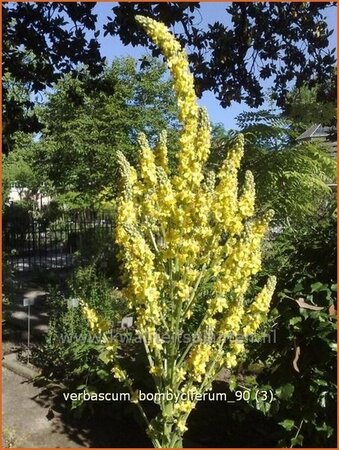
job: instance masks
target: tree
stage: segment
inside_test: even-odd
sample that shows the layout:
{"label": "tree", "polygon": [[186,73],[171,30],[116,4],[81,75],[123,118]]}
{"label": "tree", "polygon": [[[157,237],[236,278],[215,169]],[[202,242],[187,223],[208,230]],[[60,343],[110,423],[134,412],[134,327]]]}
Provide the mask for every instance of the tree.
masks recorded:
{"label": "tree", "polygon": [[287,95],[286,102],[283,109],[284,116],[293,121],[294,129],[300,133],[304,132],[307,128],[315,124],[331,127],[333,131],[329,134],[329,138],[334,141],[337,139],[336,134],[337,123],[336,118],[336,109],[337,105],[336,98],[337,89],[336,84],[337,75],[336,70],[333,70],[331,77],[322,84],[318,83],[313,87],[309,87],[305,85],[294,89]]}
{"label": "tree", "polygon": [[132,160],[136,161],[135,146],[137,133],[144,131],[152,141],[156,133],[164,129],[168,130],[173,151],[175,147],[176,107],[170,81],[165,79],[165,66],[151,59],[148,66],[139,71],[137,62],[131,58],[114,60],[111,68],[106,67],[100,77],[92,78],[89,74],[80,79],[67,75],[55,85],[55,91],[49,95],[47,103],[38,108],[37,114],[43,126],[35,160],[35,167],[42,179],[50,180],[57,194],[66,194],[80,198],[86,204],[92,204],[98,194],[106,188],[114,194],[117,189],[117,169],[116,154],[119,149]]}
{"label": "tree", "polygon": [[27,117],[27,112],[32,109],[34,102],[27,94],[24,104],[13,95],[13,89],[23,89],[29,93],[38,93],[49,87],[65,73],[75,72],[79,63],[87,66],[92,75],[99,74],[102,70],[103,59],[100,55],[100,46],[97,40],[98,34],[90,40],[86,36],[86,31],[90,30],[94,31],[97,17],[92,11],[96,3],[79,2],[69,3],[47,2],[4,2],[2,6],[3,52],[3,72],[5,79],[3,90],[4,152],[8,152],[12,146],[11,137],[15,131],[39,131],[39,123],[35,117]]}
{"label": "tree", "polygon": [[[334,51],[330,51],[328,38],[332,32],[328,28],[323,14],[324,10],[334,4],[315,2],[302,3],[292,2],[242,2],[229,4],[225,9],[233,25],[227,26],[221,22],[210,23],[205,32],[196,23],[200,7],[199,3],[178,3],[174,2],[154,3],[122,2],[112,9],[113,15],[104,26],[104,34],[119,35],[123,43],[149,45],[155,57],[159,52],[142,33],[135,21],[135,15],[141,13],[161,21],[170,26],[178,24],[184,30],[178,36],[182,44],[190,47],[190,64],[195,77],[196,90],[199,95],[206,90],[213,90],[223,107],[229,106],[232,101],[244,101],[249,105],[255,107],[263,103],[264,98],[261,80],[272,78],[277,104],[284,105],[289,84],[294,80],[299,87],[305,82],[312,84],[316,78],[321,84],[327,79],[335,62]],[[100,54],[98,39],[100,32],[97,26],[97,15],[92,11],[96,3],[88,2],[63,3],[59,2],[6,2],[2,4],[3,10],[3,72],[13,83],[26,89],[31,93],[41,92],[66,73],[79,73],[79,64],[87,66],[92,76],[101,73],[104,61]],[[26,111],[32,108],[32,98],[23,105],[16,102],[5,84],[3,102],[6,133],[4,143],[5,152],[10,149],[10,136],[16,129],[23,129],[23,120],[32,129],[39,130],[39,123],[26,116]]]}
{"label": "tree", "polygon": [[32,133],[39,130],[41,126],[36,116],[31,108],[33,104],[30,98],[29,88],[21,83],[14,80],[10,73],[6,72],[5,73],[2,80],[3,94],[3,130],[2,135],[3,153],[7,154],[11,151],[13,151],[16,145],[16,140],[15,136],[17,132],[28,133]]}
{"label": "tree", "polygon": [[33,169],[34,149],[35,146],[31,136],[21,132],[17,132],[14,137],[14,150],[8,155],[3,155],[3,176],[2,180],[3,196],[3,204],[7,201],[12,187],[14,186],[18,189],[19,195],[24,200],[24,193],[28,197],[36,194],[41,186],[39,178]]}

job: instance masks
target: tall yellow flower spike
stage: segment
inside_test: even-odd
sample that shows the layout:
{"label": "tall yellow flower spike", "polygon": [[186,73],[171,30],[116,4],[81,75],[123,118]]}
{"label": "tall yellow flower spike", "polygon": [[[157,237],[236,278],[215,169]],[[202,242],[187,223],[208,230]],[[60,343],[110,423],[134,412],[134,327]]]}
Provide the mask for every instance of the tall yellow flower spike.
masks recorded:
{"label": "tall yellow flower spike", "polygon": [[[266,233],[271,216],[270,212],[258,217],[255,213],[255,188],[252,173],[246,173],[244,185],[238,193],[238,172],[244,150],[244,137],[238,135],[219,172],[215,174],[205,168],[210,152],[211,128],[207,112],[198,106],[186,53],[165,26],[148,17],[136,16],[137,21],[163,53],[172,74],[182,127],[179,138],[180,149],[174,175],[169,172],[166,132],[162,133],[154,149],[150,147],[145,134],[139,137],[140,157],[138,169],[134,169],[120,153],[119,160],[122,176],[122,189],[117,201],[116,240],[120,248],[119,258],[123,266],[124,295],[134,312],[136,330],[142,338],[149,365],[149,373],[153,377],[157,392],[179,394],[201,394],[210,389],[212,381],[223,366],[231,368],[237,364],[237,358],[244,350],[244,345],[229,340],[229,335],[243,332],[245,336],[254,333],[265,320],[276,281],[272,277],[250,306],[246,308],[244,299],[252,278],[261,269],[261,243]],[[197,402],[191,399],[160,400],[160,414],[149,423],[140,404],[136,402],[146,421],[148,433],[156,447],[165,448],[181,447],[187,418]],[[211,341],[181,340],[182,331],[190,328],[197,336],[211,330],[216,338]],[[123,369],[115,365],[112,373],[135,394],[135,388]],[[100,324],[89,309],[84,309],[94,330]]]}

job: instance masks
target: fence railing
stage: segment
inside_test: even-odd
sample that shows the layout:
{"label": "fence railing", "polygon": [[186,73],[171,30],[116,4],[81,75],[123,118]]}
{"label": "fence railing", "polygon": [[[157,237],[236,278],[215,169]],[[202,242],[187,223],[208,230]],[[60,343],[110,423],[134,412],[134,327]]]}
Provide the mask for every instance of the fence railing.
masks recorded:
{"label": "fence railing", "polygon": [[7,263],[13,268],[20,271],[25,271],[40,268],[56,269],[65,268],[72,266],[74,260],[73,256],[75,252],[82,250],[88,240],[93,237],[97,230],[109,233],[113,232],[113,220],[108,216],[102,215],[92,212],[83,212],[67,218],[61,218],[51,223],[28,216],[22,221],[15,220],[4,217],[3,224],[3,249]]}

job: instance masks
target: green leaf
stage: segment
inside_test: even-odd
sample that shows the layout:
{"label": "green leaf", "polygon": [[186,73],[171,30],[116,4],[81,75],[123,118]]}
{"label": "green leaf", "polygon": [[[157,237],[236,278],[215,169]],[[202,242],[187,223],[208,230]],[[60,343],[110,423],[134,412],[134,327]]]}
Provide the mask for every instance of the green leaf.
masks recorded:
{"label": "green leaf", "polygon": [[98,357],[103,363],[108,364],[110,362],[110,358],[108,352],[105,351],[101,353],[98,356]]}
{"label": "green leaf", "polygon": [[298,316],[296,317],[294,317],[289,320],[289,324],[292,325],[296,325],[296,324],[301,322],[302,321],[302,317]]}
{"label": "green leaf", "polygon": [[294,293],[302,291],[303,289],[304,288],[302,283],[297,283],[294,287],[292,292],[294,292]]}
{"label": "green leaf", "polygon": [[327,286],[320,282],[316,282],[316,283],[311,284],[311,291],[313,292],[317,292],[329,289],[327,287]]}
{"label": "green leaf", "polygon": [[276,390],[276,393],[277,397],[283,400],[287,400],[292,397],[292,396],[294,392],[294,385],[288,383],[280,387]]}
{"label": "green leaf", "polygon": [[337,343],[333,342],[329,344],[330,347],[332,351],[337,352]]}
{"label": "green leaf", "polygon": [[262,412],[263,414],[267,415],[269,412],[271,408],[272,404],[268,402],[262,401],[258,401],[260,402],[256,402],[256,408]]}
{"label": "green leaf", "polygon": [[288,431],[290,431],[295,427],[295,423],[294,420],[289,419],[285,419],[284,421],[278,423],[282,426]]}
{"label": "green leaf", "polygon": [[315,383],[320,386],[327,386],[328,384],[325,380],[321,379],[318,379],[314,380]]}
{"label": "green leaf", "polygon": [[109,372],[108,372],[105,370],[101,369],[97,371],[97,374],[99,378],[103,380],[107,380],[109,377]]}
{"label": "green leaf", "polygon": [[299,434],[298,436],[292,438],[291,440],[291,444],[292,448],[294,446],[301,446],[303,442],[303,436]]}

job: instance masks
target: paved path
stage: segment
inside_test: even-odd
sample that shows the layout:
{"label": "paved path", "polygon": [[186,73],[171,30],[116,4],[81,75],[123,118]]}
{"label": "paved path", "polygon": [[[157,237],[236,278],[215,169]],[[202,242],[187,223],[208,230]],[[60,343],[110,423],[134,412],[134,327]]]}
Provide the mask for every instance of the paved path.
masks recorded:
{"label": "paved path", "polygon": [[33,386],[33,383],[3,367],[3,436],[5,440],[10,431],[14,441],[15,447],[30,448],[50,447],[53,448],[61,447],[66,448],[72,448],[87,447],[84,437],[76,430],[62,422],[61,417],[62,413],[50,410],[48,400],[40,388]]}
{"label": "paved path", "polygon": [[3,367],[3,439],[5,445],[9,431],[12,435],[12,447],[29,448],[122,448],[152,447],[142,427],[139,426],[129,411],[126,415],[128,404],[122,408],[114,408],[115,412],[107,414],[107,408],[100,411],[91,417],[88,413],[77,419],[69,414],[67,406],[58,392],[56,385],[43,388],[34,386],[30,381]]}

